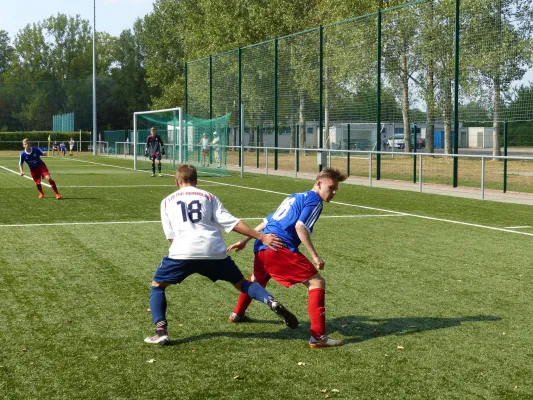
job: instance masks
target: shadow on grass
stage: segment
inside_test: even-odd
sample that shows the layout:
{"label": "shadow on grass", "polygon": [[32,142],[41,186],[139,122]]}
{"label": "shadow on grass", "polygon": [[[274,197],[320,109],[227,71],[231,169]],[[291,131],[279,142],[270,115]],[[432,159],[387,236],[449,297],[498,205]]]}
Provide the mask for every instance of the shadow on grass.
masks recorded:
{"label": "shadow on grass", "polygon": [[[469,316],[454,318],[422,317],[388,318],[372,318],[365,316],[346,316],[327,320],[327,332],[337,338],[340,334],[345,344],[355,343],[390,335],[402,336],[420,332],[456,327],[468,322],[490,322],[502,320],[497,316],[481,316]],[[277,332],[260,333],[254,332],[213,332],[172,341],[169,345],[175,345],[194,342],[219,337],[264,339],[307,340],[309,336],[309,322],[301,323],[298,328],[294,330],[286,328]],[[278,321],[250,319],[238,324],[261,323],[278,323]]]}

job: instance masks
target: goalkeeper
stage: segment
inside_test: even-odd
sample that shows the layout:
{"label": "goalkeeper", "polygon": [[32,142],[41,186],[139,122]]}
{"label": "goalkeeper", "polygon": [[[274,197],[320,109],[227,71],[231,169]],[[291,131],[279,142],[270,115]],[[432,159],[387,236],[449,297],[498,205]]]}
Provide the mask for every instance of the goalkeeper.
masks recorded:
{"label": "goalkeeper", "polygon": [[150,136],[148,136],[146,143],[145,152],[145,156],[150,158],[152,162],[152,177],[155,177],[155,162],[157,159],[158,167],[158,175],[162,178],[161,169],[161,156],[165,154],[164,144],[160,136],[156,132],[156,128],[151,126],[150,131]]}

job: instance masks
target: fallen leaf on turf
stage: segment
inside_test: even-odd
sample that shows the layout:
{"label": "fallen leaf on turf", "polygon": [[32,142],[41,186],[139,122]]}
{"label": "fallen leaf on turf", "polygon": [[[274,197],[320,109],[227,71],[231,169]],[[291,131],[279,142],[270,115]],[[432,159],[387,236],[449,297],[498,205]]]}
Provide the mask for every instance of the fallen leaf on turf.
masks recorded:
{"label": "fallen leaf on turf", "polygon": [[406,348],[404,346],[398,345],[397,348],[399,350],[403,350]]}
{"label": "fallen leaf on turf", "polygon": [[196,349],[192,349],[192,352],[196,352]]}
{"label": "fallen leaf on turf", "polygon": [[297,365],[302,366],[306,365],[306,363],[304,362],[298,362]]}
{"label": "fallen leaf on turf", "polygon": [[151,309],[149,308],[148,307],[147,312],[151,312]]}
{"label": "fallen leaf on turf", "polygon": [[328,389],[323,389],[319,391],[322,393],[327,393]]}
{"label": "fallen leaf on turf", "polygon": [[151,359],[146,362],[148,363],[153,363],[157,360],[153,359]]}
{"label": "fallen leaf on turf", "polygon": [[334,393],[338,393],[341,391],[337,389],[332,389],[331,392]]}
{"label": "fallen leaf on turf", "polygon": [[245,379],[238,375],[233,378],[235,380],[240,380]]}
{"label": "fallen leaf on turf", "polygon": [[185,325],[183,324],[178,324],[175,326],[182,327]]}

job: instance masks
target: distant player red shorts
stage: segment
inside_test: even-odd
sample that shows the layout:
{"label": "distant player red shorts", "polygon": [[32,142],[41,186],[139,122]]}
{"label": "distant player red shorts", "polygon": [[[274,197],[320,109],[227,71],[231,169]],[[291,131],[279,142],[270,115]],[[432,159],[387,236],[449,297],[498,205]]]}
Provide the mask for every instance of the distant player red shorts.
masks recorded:
{"label": "distant player red shorts", "polygon": [[254,259],[254,274],[258,282],[267,281],[269,276],[285,287],[290,287],[295,284],[304,282],[315,276],[318,272],[314,265],[300,252],[293,252],[284,248],[277,248],[276,251],[270,249],[262,250],[256,253]]}
{"label": "distant player red shorts", "polygon": [[49,176],[49,172],[47,168],[45,163],[43,161],[43,163],[36,167],[30,170],[31,175],[33,179],[36,183],[40,183],[42,177]]}
{"label": "distant player red shorts", "polygon": [[208,150],[206,149],[202,149],[202,155],[205,156],[208,154]]}

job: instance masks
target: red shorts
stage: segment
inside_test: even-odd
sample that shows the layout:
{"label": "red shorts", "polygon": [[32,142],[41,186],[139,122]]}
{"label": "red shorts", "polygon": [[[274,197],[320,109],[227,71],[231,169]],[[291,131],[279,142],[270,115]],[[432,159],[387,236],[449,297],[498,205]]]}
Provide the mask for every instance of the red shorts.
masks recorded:
{"label": "red shorts", "polygon": [[40,183],[41,181],[41,177],[49,176],[49,172],[47,168],[45,163],[43,161],[43,163],[36,167],[30,170],[31,175],[33,179],[36,183]]}
{"label": "red shorts", "polygon": [[279,248],[275,251],[271,249],[262,250],[256,253],[254,259],[254,275],[258,281],[263,281],[271,277],[285,287],[290,287],[295,284],[304,282],[315,276],[318,272],[314,265],[300,252],[292,252],[285,248]]}
{"label": "red shorts", "polygon": [[202,155],[204,155],[204,156],[208,154],[208,150],[206,149],[202,149]]}

